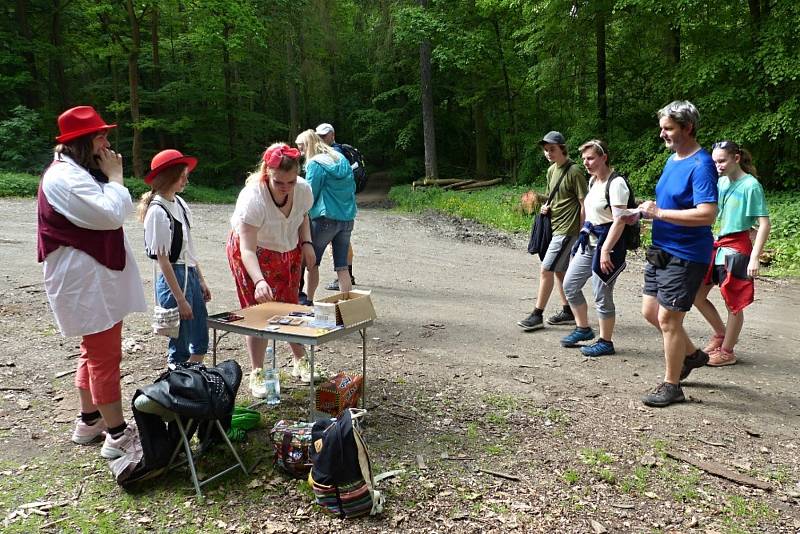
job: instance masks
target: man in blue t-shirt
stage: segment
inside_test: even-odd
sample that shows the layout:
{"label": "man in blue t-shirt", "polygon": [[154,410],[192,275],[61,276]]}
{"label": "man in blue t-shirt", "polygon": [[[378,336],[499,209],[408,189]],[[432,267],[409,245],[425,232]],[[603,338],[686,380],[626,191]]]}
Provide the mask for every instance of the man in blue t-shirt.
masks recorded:
{"label": "man in blue t-shirt", "polygon": [[675,101],[658,111],[660,136],[670,150],[674,152],[668,160],[656,187],[656,200],[643,202],[639,207],[644,217],[653,219],[652,234],[653,245],[648,249],[644,278],[642,312],[647,321],[659,329],[663,337],[666,365],[665,380],[641,399],[648,406],[662,407],[686,400],[679,382],[686,378],[692,369],[704,366],[708,361],[708,355],[694,346],[683,327],[684,314],[689,311],[710,263],[713,240],[711,225],[715,222],[717,207],[717,171],[710,154],[700,146],[696,139],[696,133],[699,122],[699,114],[693,103],[686,101]]}

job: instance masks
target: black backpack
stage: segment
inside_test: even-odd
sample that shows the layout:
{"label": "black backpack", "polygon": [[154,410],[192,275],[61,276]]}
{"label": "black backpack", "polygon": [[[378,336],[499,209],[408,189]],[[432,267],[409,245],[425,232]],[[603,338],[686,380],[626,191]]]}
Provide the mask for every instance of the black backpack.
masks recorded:
{"label": "black backpack", "polygon": [[[633,225],[625,225],[622,237],[625,241],[626,250],[637,250],[641,245],[641,230],[640,221],[637,220]],[[634,190],[632,186],[626,177],[614,171],[609,177],[606,182],[605,192],[605,196],[607,203],[607,208],[610,208],[610,186],[612,181],[616,178],[622,178],[625,182],[629,190],[629,196],[627,204],[627,209],[636,208],[637,206]]]}
{"label": "black backpack", "polygon": [[343,154],[346,157],[352,168],[356,185],[356,193],[360,192],[366,187],[367,179],[367,174],[363,157],[359,150],[348,144],[339,144],[338,148]]}

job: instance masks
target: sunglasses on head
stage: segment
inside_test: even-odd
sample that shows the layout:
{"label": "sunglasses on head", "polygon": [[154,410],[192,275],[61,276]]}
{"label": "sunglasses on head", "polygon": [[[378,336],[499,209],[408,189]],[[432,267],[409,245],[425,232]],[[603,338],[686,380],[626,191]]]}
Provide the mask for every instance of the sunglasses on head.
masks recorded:
{"label": "sunglasses on head", "polygon": [[712,145],[712,149],[720,149],[728,151],[736,154],[740,153],[740,147],[735,142],[726,140],[724,141],[717,142]]}

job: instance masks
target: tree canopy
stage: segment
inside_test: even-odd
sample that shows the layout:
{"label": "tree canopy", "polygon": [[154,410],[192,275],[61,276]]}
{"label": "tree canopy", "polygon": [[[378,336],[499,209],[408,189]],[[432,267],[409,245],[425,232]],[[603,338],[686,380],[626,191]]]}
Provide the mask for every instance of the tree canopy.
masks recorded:
{"label": "tree canopy", "polygon": [[675,99],[693,100],[702,114],[698,140],[706,146],[725,138],[751,148],[766,187],[795,189],[800,186],[800,43],[794,38],[800,7],[794,0],[737,0],[733,2],[628,0],[305,0],[260,2],[253,0],[18,0],[4,4],[0,27],[0,94],[0,167],[40,172],[56,133],[55,119],[62,110],[78,104],[93,104],[108,121],[120,124],[111,141],[129,157],[127,169],[141,176],[154,152],[171,146],[201,158],[195,177],[203,183],[228,185],[242,181],[266,145],[277,140],[293,141],[298,132],[324,121],[335,125],[338,138],[364,151],[371,168],[392,168],[400,178],[418,178],[426,172],[423,138],[423,87],[419,74],[424,42],[429,44],[436,158],[441,176],[503,176],[522,183],[539,178],[545,165],[535,141],[552,128],[564,132],[572,149],[590,137],[608,140],[616,166],[631,175],[636,186],[653,185],[667,154],[658,139],[656,110]]}

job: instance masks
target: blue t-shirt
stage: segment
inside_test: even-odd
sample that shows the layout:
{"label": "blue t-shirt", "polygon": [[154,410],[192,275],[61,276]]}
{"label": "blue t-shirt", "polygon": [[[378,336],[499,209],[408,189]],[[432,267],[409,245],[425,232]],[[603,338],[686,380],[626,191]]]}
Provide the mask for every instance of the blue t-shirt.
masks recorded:
{"label": "blue t-shirt", "polygon": [[[676,161],[674,153],[668,160],[656,187],[656,205],[662,209],[690,209],[702,203],[717,203],[718,197],[716,168],[710,155],[705,149],[701,149],[690,157]],[[653,222],[652,237],[653,245],[666,251],[679,258],[693,262],[706,264],[710,263],[713,241],[711,226],[682,226],[659,220]]]}

